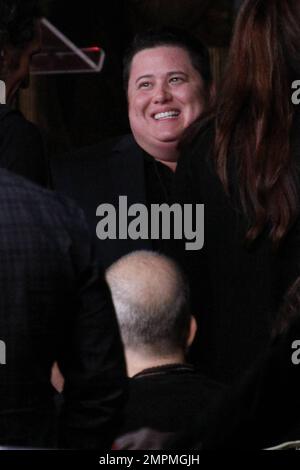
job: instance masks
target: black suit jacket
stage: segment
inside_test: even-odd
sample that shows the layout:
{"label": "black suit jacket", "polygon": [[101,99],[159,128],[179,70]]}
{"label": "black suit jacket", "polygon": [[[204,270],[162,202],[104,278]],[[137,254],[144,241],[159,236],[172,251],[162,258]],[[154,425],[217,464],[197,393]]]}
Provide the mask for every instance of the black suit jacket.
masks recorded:
{"label": "black suit jacket", "polygon": [[32,123],[24,118],[22,114],[6,105],[0,104],[0,167],[7,169],[15,173],[25,177],[38,184],[45,187],[49,186],[49,172],[48,163],[45,154],[43,140],[37,127]]}
{"label": "black suit jacket", "polygon": [[54,446],[56,442],[56,424],[53,400],[54,391],[50,383],[51,365],[57,361],[65,377],[64,406],[60,421],[60,445],[65,447],[98,448],[108,446],[112,437],[116,414],[121,404],[125,373],[122,349],[117,324],[108,290],[93,263],[89,237],[82,211],[61,196],[38,187],[22,178],[1,169],[0,181],[0,338],[6,344],[6,364],[0,365],[0,445],[18,445],[36,447]]}
{"label": "black suit jacket", "polygon": [[183,364],[167,364],[162,366],[146,369],[129,379],[129,399],[125,406],[123,423],[119,432],[120,436],[136,431],[143,428],[148,428],[165,433],[179,433],[188,428],[196,420],[199,425],[208,405],[214,401],[223,391],[224,387],[200,374],[190,365]]}
{"label": "black suit jacket", "polygon": [[128,206],[135,203],[141,203],[148,206],[152,202],[162,203],[168,200],[168,193],[172,176],[171,171],[164,165],[157,162],[139,147],[131,135],[101,143],[81,150],[65,158],[51,160],[51,171],[54,188],[75,200],[84,210],[95,243],[97,257],[101,265],[105,268],[122,256],[132,251],[140,249],[164,249],[164,244],[159,242],[154,244],[152,240],[108,240],[99,241],[96,236],[96,226],[100,219],[96,214],[97,207],[103,203],[108,203],[117,208],[120,194],[127,196]]}

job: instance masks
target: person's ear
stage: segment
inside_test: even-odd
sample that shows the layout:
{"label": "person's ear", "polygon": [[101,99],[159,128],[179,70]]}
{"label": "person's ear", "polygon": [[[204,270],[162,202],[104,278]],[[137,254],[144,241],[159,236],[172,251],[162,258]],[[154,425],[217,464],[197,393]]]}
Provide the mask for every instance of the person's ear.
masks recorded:
{"label": "person's ear", "polygon": [[191,316],[190,324],[189,333],[187,341],[187,346],[190,347],[194,340],[197,330],[197,324],[196,320],[194,316]]}

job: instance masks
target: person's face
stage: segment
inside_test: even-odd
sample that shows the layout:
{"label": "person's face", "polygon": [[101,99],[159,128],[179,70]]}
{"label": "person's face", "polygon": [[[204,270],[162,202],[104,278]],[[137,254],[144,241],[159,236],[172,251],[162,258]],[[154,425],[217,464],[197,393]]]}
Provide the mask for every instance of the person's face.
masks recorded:
{"label": "person's face", "polygon": [[30,66],[32,57],[40,51],[41,45],[41,38],[39,25],[37,23],[36,28],[36,34],[33,40],[26,45],[21,51],[19,51],[9,46],[6,51],[7,71],[5,79],[6,89],[6,97],[7,103],[11,103],[16,96],[19,89],[22,88],[26,88],[29,86]]}
{"label": "person's face", "polygon": [[169,46],[159,46],[140,51],[133,58],[130,71],[128,89],[129,120],[132,132],[138,144],[152,156],[159,159],[177,160],[177,146],[183,132],[203,111],[205,101],[203,80],[192,64],[188,52],[181,47]]}

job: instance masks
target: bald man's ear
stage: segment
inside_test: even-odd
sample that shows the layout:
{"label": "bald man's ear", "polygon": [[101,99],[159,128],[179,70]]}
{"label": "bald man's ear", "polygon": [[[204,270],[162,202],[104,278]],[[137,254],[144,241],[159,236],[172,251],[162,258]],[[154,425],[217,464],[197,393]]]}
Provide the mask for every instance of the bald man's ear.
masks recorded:
{"label": "bald man's ear", "polygon": [[194,316],[191,316],[190,324],[190,328],[187,342],[187,346],[190,347],[194,340],[197,330],[197,324],[196,320]]}

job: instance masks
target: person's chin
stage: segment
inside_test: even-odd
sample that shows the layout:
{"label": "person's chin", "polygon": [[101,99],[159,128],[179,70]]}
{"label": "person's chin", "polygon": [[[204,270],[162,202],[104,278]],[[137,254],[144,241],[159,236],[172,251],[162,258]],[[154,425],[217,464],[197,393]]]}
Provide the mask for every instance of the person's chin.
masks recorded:
{"label": "person's chin", "polygon": [[[179,140],[178,139],[174,140],[169,140],[157,140],[155,143],[155,145],[156,153],[162,155],[166,154],[166,156],[170,154],[172,155],[176,151],[178,147]],[[169,158],[170,157],[166,158],[169,159]]]}
{"label": "person's chin", "polygon": [[156,137],[157,141],[158,141],[165,145],[173,145],[177,144],[182,134],[182,132],[164,132],[166,133],[161,133],[156,135]]}

